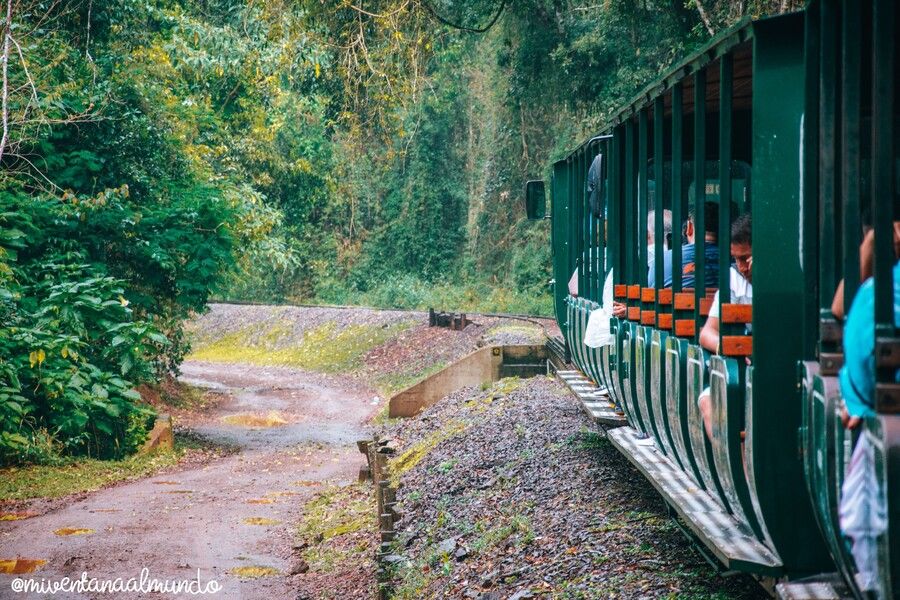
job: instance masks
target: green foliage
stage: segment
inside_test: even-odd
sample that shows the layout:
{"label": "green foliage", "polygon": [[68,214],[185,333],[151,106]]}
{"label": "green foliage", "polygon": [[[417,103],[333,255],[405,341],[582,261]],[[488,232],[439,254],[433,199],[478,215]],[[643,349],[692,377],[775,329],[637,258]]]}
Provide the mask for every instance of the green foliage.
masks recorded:
{"label": "green foliage", "polygon": [[372,0],[363,10],[344,0],[202,0],[16,2],[11,32],[17,44],[9,62],[8,136],[0,168],[0,461],[54,460],[60,453],[118,457],[138,447],[153,417],[139,402],[133,386],[175,371],[189,349],[182,327],[185,318],[204,309],[211,295],[272,301],[305,300],[419,308],[550,313],[547,225],[524,221],[521,192],[524,179],[538,175],[670,62],[741,16],[781,9],[783,2],[709,0],[703,20],[695,2],[644,1],[530,0],[508,3],[499,21],[483,36],[460,31],[446,22],[480,28],[492,18],[498,4],[492,0],[432,2],[442,21],[418,2]]}

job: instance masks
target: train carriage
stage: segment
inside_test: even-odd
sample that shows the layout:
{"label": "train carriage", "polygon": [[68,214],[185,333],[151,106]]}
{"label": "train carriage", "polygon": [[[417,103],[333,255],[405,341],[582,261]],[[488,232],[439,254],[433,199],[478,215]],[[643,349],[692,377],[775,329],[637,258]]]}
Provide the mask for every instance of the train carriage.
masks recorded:
{"label": "train carriage", "polygon": [[[785,598],[798,590],[785,583],[828,572],[840,574],[829,593],[865,597],[857,584],[858,568],[837,519],[842,487],[853,447],[863,435],[874,449],[879,493],[888,511],[877,541],[877,598],[900,598],[900,386],[896,379],[900,353],[893,311],[893,266],[896,261],[891,223],[900,219],[898,204],[897,36],[900,11],[891,0],[843,2],[814,1],[802,12],[740,23],[670,71],[609,120],[605,128],[554,165],[550,184],[555,312],[574,364],[589,378],[597,382],[623,412],[628,425],[608,432],[611,440],[652,482],[706,551],[728,569],[752,573],[780,585]],[[868,223],[874,232],[876,407],[858,430],[845,430],[840,417],[842,402],[837,376],[842,360],[842,324],[830,310],[841,279],[847,308],[860,285],[860,245]],[[744,213],[752,216],[753,308],[729,297],[731,222]],[[583,342],[590,313],[610,303],[602,296],[607,276],[612,278],[614,300],[627,305],[624,318],[610,317],[611,344],[589,349]],[[699,338],[717,292],[721,334],[717,353],[702,349]],[[693,261],[685,260],[680,227],[690,213],[696,243]],[[703,388],[710,388],[712,437],[705,434],[697,400]],[[664,209],[672,214],[671,277],[666,275]],[[526,193],[532,210],[543,185],[532,182]],[[650,270],[647,226],[658,242]],[[564,285],[575,273],[577,298]]]}

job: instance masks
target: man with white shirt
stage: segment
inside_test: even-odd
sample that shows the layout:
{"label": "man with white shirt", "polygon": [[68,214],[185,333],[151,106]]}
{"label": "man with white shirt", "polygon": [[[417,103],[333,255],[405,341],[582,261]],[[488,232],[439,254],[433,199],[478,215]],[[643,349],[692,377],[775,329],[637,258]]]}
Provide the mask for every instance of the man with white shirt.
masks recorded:
{"label": "man with white shirt", "polygon": [[[752,304],[752,252],[751,221],[749,213],[737,218],[731,227],[731,255],[735,263],[730,269],[730,302],[734,304]],[[712,352],[718,352],[720,335],[720,311],[719,292],[717,291],[713,300],[709,315],[700,335],[700,346]],[[711,406],[710,388],[706,387],[700,395],[698,401],[708,438],[712,439]]]}

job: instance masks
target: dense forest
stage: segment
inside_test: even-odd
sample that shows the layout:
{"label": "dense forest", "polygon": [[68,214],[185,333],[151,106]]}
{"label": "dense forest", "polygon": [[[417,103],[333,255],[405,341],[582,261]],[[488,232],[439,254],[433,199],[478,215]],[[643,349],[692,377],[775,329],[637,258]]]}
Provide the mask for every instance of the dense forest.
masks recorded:
{"label": "dense forest", "polygon": [[521,190],[524,179],[546,175],[548,163],[600,125],[606,115],[672,62],[741,18],[795,8],[787,0],[294,0],[6,0],[2,5],[2,137],[0,141],[0,462],[48,461],[62,455],[123,456],[138,447],[155,417],[133,388],[174,371],[188,349],[181,324],[213,298],[549,312],[547,224],[524,222]]}

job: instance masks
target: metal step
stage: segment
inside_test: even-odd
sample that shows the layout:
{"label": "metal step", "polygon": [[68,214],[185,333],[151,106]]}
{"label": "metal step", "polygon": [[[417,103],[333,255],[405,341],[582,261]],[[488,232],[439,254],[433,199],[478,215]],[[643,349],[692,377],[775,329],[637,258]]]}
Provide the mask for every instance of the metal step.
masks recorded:
{"label": "metal step", "polygon": [[779,583],[776,587],[776,595],[779,600],[848,600],[854,597],[837,573],[832,573],[800,581]]}
{"label": "metal step", "polygon": [[640,433],[630,427],[621,427],[606,434],[613,445],[629,459],[644,475],[674,509],[691,530],[729,570],[748,572],[777,577],[783,571],[780,557],[757,539],[749,528],[732,517],[702,489],[698,488],[684,472],[658,451],[650,438],[641,437]]}
{"label": "metal step", "polygon": [[626,420],[623,414],[616,412],[613,404],[609,399],[607,390],[596,385],[578,371],[569,370],[567,371],[557,371],[557,375],[578,398],[587,414],[597,423],[608,428],[620,427],[626,425]]}

